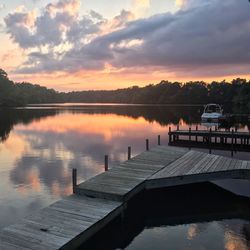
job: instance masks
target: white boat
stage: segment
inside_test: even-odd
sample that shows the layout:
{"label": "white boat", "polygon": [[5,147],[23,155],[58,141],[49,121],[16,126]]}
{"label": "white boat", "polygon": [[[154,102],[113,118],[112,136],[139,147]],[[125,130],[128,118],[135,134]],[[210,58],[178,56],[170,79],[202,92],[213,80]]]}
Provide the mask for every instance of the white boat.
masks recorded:
{"label": "white boat", "polygon": [[212,121],[216,121],[220,120],[223,116],[223,110],[219,104],[207,104],[204,109],[204,111],[201,117],[202,121],[206,121],[210,122]]}

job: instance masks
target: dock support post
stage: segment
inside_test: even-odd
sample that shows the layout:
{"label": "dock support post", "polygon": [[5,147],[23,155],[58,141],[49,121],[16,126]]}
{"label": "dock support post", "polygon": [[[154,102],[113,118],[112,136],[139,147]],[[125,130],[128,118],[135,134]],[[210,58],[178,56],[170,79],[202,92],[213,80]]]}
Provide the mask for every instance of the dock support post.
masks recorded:
{"label": "dock support post", "polygon": [[105,157],[104,161],[105,159],[105,171],[108,171],[108,155],[105,155],[104,159]]}
{"label": "dock support post", "polygon": [[149,149],[149,139],[146,139],[146,151],[150,150]]}
{"label": "dock support post", "polygon": [[132,159],[131,158],[131,146],[129,146],[128,149],[128,160]]}
{"label": "dock support post", "polygon": [[210,155],[212,151],[211,147],[212,137],[212,131],[210,127],[209,134],[209,153]]}
{"label": "dock support post", "polygon": [[72,183],[73,193],[75,193],[75,189],[77,185],[77,170],[78,169],[74,168],[72,170]]}
{"label": "dock support post", "polygon": [[231,142],[231,155],[233,158],[234,151],[233,153],[234,147],[234,131],[232,128]]}
{"label": "dock support post", "polygon": [[169,127],[169,143],[173,142],[172,141],[171,131],[171,127]]}
{"label": "dock support post", "polygon": [[[174,135],[174,141],[178,140],[177,141],[180,139],[179,138],[178,133],[175,137]],[[177,127],[177,131],[179,131],[180,130],[179,125],[178,123]]]}
{"label": "dock support post", "polygon": [[162,136],[158,135],[158,145],[161,145],[161,137]]}
{"label": "dock support post", "polygon": [[[197,143],[198,139],[198,138],[196,134],[195,139]],[[198,125],[196,125],[196,131],[198,131]]]}

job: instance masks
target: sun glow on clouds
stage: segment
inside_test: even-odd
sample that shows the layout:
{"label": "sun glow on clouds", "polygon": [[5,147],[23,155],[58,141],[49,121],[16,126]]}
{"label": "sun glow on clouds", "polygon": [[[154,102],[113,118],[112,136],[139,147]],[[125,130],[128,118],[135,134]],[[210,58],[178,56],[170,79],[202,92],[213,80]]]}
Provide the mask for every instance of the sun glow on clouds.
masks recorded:
{"label": "sun glow on clouds", "polygon": [[187,1],[188,0],[176,0],[176,2],[175,3],[178,8],[180,8],[184,7]]}
{"label": "sun glow on clouds", "polygon": [[151,5],[150,4],[150,0],[134,0],[133,3],[133,11],[137,17],[140,17],[145,15],[146,12],[147,14],[147,10],[149,10]]}
{"label": "sun glow on clouds", "polygon": [[[202,2],[198,0],[172,0],[172,4],[177,6],[176,12],[170,13],[167,8],[160,14],[152,16],[148,15],[155,6],[155,2],[148,0],[130,0],[131,10],[123,10],[121,4],[121,10],[115,17],[107,19],[103,13],[98,13],[93,10],[88,10],[80,0],[60,0],[48,4],[41,9],[28,10],[21,6],[4,17],[5,29],[19,50],[8,49],[0,52],[4,70],[13,70],[10,77],[20,81],[25,80],[53,87],[60,90],[85,89],[104,89],[117,88],[156,82],[163,79],[174,80],[180,80],[211,79],[215,80],[232,78],[240,76],[249,76],[249,57],[247,53],[249,36],[249,3],[245,1],[230,1],[224,2],[217,0]],[[13,59],[13,54],[17,54],[17,59]],[[229,13],[223,10],[228,9]]]}
{"label": "sun glow on clouds", "polygon": [[60,1],[56,4],[52,4],[52,3],[47,5],[47,9],[50,14],[55,17],[58,13],[62,13],[66,12],[73,16],[78,14],[81,4],[80,0],[67,0],[63,1]]}

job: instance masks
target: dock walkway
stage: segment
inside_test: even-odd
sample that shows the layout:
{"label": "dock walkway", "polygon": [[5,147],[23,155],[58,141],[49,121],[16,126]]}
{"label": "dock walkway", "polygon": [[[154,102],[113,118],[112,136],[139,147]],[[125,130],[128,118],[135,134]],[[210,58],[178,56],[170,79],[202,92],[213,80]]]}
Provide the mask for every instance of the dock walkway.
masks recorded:
{"label": "dock walkway", "polygon": [[250,152],[250,133],[248,132],[237,131],[233,130],[231,131],[211,130],[213,129],[205,130],[199,130],[197,126],[195,130],[190,128],[187,130],[180,130],[178,125],[176,130],[173,131],[169,130],[169,145],[173,146],[184,147],[191,147],[217,149],[222,149],[236,151],[243,151]]}
{"label": "dock walkway", "polygon": [[121,215],[126,208],[127,202],[135,195],[145,189],[150,189],[218,179],[231,178],[250,178],[250,162],[237,160],[233,159],[180,148],[162,146],[158,146],[135,157],[101,174],[74,187],[75,194],[61,200],[24,219],[20,223],[7,227],[0,232],[0,250],[12,250],[16,249],[25,250],[38,250],[75,249],[117,217]]}
{"label": "dock walkway", "polygon": [[108,199],[118,201],[127,201],[133,196],[137,193],[144,189],[145,185],[145,180],[182,156],[188,152],[187,149],[178,148],[172,147],[160,146],[144,152],[137,156],[125,162],[114,168],[80,184],[76,188],[76,194],[85,195]]}

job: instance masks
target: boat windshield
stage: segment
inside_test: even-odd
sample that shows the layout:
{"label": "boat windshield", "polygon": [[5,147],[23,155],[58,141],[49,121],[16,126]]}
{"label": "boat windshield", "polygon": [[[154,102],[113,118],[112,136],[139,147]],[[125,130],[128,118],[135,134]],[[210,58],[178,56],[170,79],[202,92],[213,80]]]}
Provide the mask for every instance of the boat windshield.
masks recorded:
{"label": "boat windshield", "polygon": [[221,113],[221,109],[219,105],[207,105],[205,109],[205,113]]}

